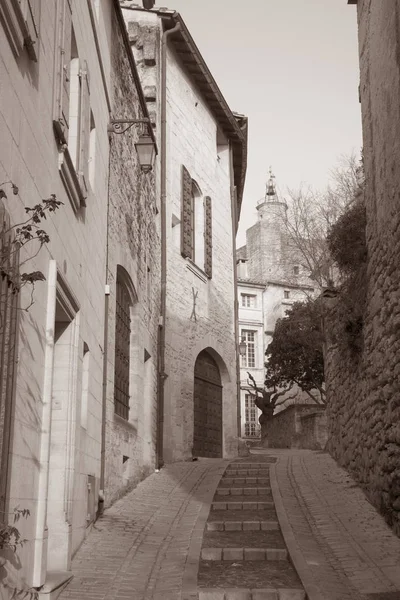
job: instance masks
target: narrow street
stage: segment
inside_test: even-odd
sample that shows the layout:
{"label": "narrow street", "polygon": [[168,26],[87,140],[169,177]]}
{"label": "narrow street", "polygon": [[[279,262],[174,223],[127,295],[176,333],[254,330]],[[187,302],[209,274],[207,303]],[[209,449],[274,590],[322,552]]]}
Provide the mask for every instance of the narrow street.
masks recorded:
{"label": "narrow street", "polygon": [[389,529],[348,474],[338,466],[328,454],[304,450],[265,450],[248,458],[232,461],[201,459],[197,462],[168,465],[148,478],[134,490],[114,504],[95,525],[73,560],[74,578],[60,596],[61,600],[293,600],[397,600],[400,596],[400,541]]}

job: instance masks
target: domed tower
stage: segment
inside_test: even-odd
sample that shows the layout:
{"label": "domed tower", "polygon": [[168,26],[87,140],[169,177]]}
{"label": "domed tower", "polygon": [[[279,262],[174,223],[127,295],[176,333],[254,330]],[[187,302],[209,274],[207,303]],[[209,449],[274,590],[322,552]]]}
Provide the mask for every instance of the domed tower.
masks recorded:
{"label": "domed tower", "polygon": [[257,204],[258,218],[257,223],[246,231],[246,241],[248,265],[248,278],[255,280],[281,280],[286,278],[287,272],[284,256],[287,240],[285,234],[285,223],[287,208],[286,202],[280,200],[276,191],[275,178],[270,167],[265,196]]}

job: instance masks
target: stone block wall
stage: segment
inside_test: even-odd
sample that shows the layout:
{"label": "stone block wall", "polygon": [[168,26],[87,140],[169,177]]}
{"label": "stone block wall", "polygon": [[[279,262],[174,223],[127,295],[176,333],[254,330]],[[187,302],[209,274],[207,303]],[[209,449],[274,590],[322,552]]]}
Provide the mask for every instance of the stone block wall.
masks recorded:
{"label": "stone block wall", "polygon": [[316,409],[315,405],[294,404],[275,415],[272,420],[267,426],[267,431],[266,438],[268,442],[268,447],[273,448],[322,448],[326,445],[324,443],[323,424],[324,410]]}
{"label": "stone block wall", "polygon": [[[107,282],[110,287],[108,313],[107,420],[105,501],[107,506],[155,469],[155,449],[157,429],[157,335],[160,310],[160,252],[159,217],[156,204],[154,171],[147,174],[141,172],[134,144],[138,139],[139,127],[135,126],[122,135],[110,134],[110,163],[108,241],[108,265]],[[125,420],[115,413],[114,394],[116,289],[117,270],[122,268],[129,279],[134,297],[131,313],[130,402],[129,418]],[[114,118],[143,118],[138,99],[138,93],[119,26],[114,16],[112,27],[111,80],[111,98]]]}
{"label": "stone block wall", "polygon": [[398,167],[400,159],[400,117],[398,99],[400,91],[399,59],[400,35],[398,26],[400,15],[400,2],[359,0],[357,6],[359,30],[360,79],[365,177],[365,201],[367,217],[367,245],[368,253],[366,306],[362,336],[363,349],[356,355],[346,354],[339,349],[335,336],[340,325],[336,316],[337,306],[330,307],[327,323],[328,344],[327,361],[327,378],[330,451],[340,464],[350,469],[354,477],[364,488],[370,499],[385,517],[396,533],[400,534],[400,324],[400,270],[399,266],[400,246],[400,172]]}

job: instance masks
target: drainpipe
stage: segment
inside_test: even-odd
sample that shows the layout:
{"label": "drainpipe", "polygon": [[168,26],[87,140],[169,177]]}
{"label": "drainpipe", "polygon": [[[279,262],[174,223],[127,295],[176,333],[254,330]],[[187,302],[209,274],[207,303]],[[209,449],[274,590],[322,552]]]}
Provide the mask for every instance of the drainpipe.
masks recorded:
{"label": "drainpipe", "polygon": [[32,587],[41,587],[45,580],[47,568],[47,511],[51,430],[54,351],[54,336],[56,305],[57,273],[57,265],[55,260],[50,260],[48,276],[47,310],[46,323],[46,340],[44,364],[44,381],[42,399],[43,404],[41,428],[40,453],[40,467],[38,481],[38,490],[35,539],[34,546],[34,563]]}
{"label": "drainpipe", "polygon": [[106,227],[106,255],[105,278],[105,293],[104,316],[103,360],[102,395],[102,414],[101,437],[101,453],[100,476],[98,507],[98,517],[104,512],[105,495],[105,467],[106,445],[106,429],[107,407],[107,385],[108,363],[108,329],[109,295],[110,293],[108,280],[109,258],[109,222],[110,200],[110,181],[111,165],[112,143],[112,137],[110,134],[109,139],[108,179],[107,190],[107,204]]}
{"label": "drainpipe", "polygon": [[167,145],[167,115],[167,56],[168,38],[174,33],[180,30],[180,23],[177,23],[172,29],[165,31],[162,36],[161,47],[161,184],[161,293],[160,320],[158,330],[158,372],[157,433],[156,456],[156,466],[159,470],[164,464],[163,452],[164,404],[164,386],[166,377],[165,370],[165,337],[166,315],[166,295],[167,273],[167,243],[166,238],[167,234],[166,221],[166,178],[167,174],[166,169],[167,163],[166,159]]}
{"label": "drainpipe", "polygon": [[230,166],[231,194],[232,231],[232,244],[233,266],[234,288],[234,330],[236,354],[236,367],[237,379],[236,383],[237,393],[237,428],[238,440],[241,436],[241,411],[240,378],[239,340],[238,311],[237,267],[236,262],[236,245],[237,223],[238,219],[237,196],[235,192],[234,179],[233,156],[232,147],[230,147]]}

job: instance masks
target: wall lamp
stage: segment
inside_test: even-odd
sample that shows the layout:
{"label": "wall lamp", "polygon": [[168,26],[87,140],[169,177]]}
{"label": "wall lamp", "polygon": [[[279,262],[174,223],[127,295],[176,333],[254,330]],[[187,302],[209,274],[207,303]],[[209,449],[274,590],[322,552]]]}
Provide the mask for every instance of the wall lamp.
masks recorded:
{"label": "wall lamp", "polygon": [[[142,172],[147,173],[152,170],[156,153],[156,145],[150,135],[146,134],[141,134],[138,140],[135,144],[139,162]],[[142,119],[115,119],[111,120],[108,126],[108,133],[123,134],[136,124],[150,124],[150,118],[144,118]]]}
{"label": "wall lamp", "polygon": [[247,344],[244,338],[243,337],[241,341],[239,344],[239,355],[243,357],[246,355]]}

